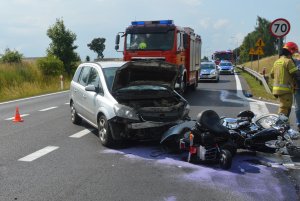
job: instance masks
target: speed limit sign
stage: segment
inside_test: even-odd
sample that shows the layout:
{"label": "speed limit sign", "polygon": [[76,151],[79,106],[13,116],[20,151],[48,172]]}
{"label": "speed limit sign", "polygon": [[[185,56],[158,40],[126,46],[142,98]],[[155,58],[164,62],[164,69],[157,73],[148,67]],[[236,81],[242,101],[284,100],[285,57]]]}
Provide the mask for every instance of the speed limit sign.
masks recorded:
{"label": "speed limit sign", "polygon": [[270,31],[272,35],[279,38],[283,37],[289,33],[290,29],[290,24],[287,20],[282,18],[279,18],[275,20],[271,23],[270,27]]}

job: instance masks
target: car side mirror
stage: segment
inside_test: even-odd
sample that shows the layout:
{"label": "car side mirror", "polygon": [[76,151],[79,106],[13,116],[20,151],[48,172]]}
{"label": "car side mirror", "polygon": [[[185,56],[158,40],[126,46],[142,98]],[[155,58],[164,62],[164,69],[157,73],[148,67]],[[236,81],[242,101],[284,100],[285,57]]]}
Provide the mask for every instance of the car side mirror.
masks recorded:
{"label": "car side mirror", "polygon": [[99,94],[102,94],[103,96],[104,92],[102,87],[96,87],[93,85],[89,85],[85,87],[85,91],[95,92]]}
{"label": "car side mirror", "polygon": [[96,87],[93,85],[89,85],[85,87],[85,91],[96,92]]}

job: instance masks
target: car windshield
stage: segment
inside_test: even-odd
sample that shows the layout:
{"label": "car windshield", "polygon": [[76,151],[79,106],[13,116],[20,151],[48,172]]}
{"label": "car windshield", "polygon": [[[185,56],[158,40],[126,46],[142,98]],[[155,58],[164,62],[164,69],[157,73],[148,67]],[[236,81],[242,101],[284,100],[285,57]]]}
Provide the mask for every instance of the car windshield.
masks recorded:
{"label": "car windshield", "polygon": [[112,85],[116,72],[118,68],[116,67],[112,67],[108,68],[103,68],[103,72],[105,77],[106,83],[109,90],[110,92],[112,89]]}
{"label": "car windshield", "polygon": [[230,60],[230,62],[233,56],[233,54],[231,53],[215,53],[214,56],[215,60]]}
{"label": "car windshield", "polygon": [[126,41],[126,49],[129,50],[169,50],[173,48],[174,38],[174,31],[167,31],[169,32],[157,33],[146,33],[148,34],[142,33],[133,33],[127,34]]}
{"label": "car windshield", "polygon": [[220,66],[232,66],[231,63],[220,63]]}
{"label": "car windshield", "polygon": [[201,69],[215,69],[215,68],[214,64],[201,64]]}

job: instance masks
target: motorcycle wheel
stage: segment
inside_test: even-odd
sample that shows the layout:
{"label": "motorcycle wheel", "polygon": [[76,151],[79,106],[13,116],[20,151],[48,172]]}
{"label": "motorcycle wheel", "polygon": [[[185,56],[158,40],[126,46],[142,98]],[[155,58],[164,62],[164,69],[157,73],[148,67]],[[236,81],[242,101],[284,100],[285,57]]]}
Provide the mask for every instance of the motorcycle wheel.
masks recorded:
{"label": "motorcycle wheel", "polygon": [[230,152],[231,151],[229,151],[225,149],[223,149],[222,151],[221,149],[219,163],[221,168],[223,169],[227,169],[226,170],[231,168],[232,162],[232,156]]}
{"label": "motorcycle wheel", "polygon": [[229,140],[220,146],[220,147],[222,150],[226,150],[230,151],[232,157],[236,155],[237,151],[237,146],[234,142],[233,140],[229,139]]}

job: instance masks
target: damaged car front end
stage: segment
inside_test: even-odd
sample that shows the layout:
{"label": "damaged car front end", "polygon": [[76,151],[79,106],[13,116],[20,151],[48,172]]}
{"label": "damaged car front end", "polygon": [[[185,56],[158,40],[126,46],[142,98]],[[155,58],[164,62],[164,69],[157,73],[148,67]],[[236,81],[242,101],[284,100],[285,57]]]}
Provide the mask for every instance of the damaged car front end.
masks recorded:
{"label": "damaged car front end", "polygon": [[174,87],[178,71],[177,66],[163,62],[152,61],[150,62],[130,62],[119,69],[116,73],[115,79],[112,88],[112,94],[119,104],[114,104],[114,111],[116,115],[116,118],[112,119],[111,124],[116,125],[115,128],[118,127],[121,132],[118,132],[121,138],[126,138],[144,140],[159,140],[164,132],[171,127],[188,119],[189,106],[186,100],[174,90]]}

